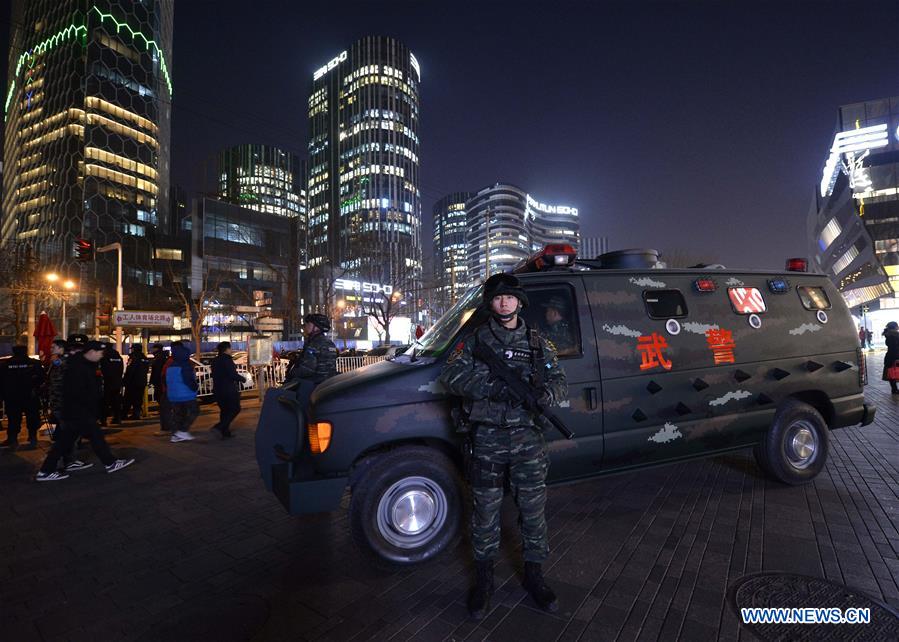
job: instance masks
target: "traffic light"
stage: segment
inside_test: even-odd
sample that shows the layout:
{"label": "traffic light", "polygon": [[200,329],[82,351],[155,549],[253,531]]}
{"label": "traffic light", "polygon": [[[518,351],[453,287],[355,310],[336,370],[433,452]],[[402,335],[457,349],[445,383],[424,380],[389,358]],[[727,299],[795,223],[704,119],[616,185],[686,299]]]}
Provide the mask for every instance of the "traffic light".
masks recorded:
{"label": "traffic light", "polygon": [[89,262],[94,260],[94,246],[93,242],[85,239],[77,239],[75,246],[77,261],[82,262]]}

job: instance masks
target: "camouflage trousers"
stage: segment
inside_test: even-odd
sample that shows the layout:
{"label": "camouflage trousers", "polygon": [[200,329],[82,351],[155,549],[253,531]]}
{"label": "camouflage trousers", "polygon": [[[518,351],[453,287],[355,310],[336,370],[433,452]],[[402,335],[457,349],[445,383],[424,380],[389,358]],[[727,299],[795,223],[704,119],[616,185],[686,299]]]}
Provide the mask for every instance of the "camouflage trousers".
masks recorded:
{"label": "camouflage trousers", "polygon": [[503,497],[504,480],[508,477],[512,495],[519,511],[519,525],[523,542],[524,560],[542,563],[548,555],[547,527],[545,517],[546,490],[545,483],[548,466],[544,438],[538,429],[530,426],[516,426],[508,428],[480,424],[474,427],[470,479],[473,497],[471,533],[475,561],[494,559],[500,546],[500,514]]}

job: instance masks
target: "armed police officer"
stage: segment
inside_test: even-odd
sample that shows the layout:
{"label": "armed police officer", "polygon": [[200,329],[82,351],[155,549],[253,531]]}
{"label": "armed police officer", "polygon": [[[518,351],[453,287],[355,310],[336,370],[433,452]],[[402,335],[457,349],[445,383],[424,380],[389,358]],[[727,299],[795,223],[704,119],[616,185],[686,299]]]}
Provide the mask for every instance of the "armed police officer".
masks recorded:
{"label": "armed police officer", "polygon": [[554,296],[540,305],[544,310],[544,319],[546,324],[543,336],[553,344],[559,354],[564,355],[575,351],[575,344],[569,321],[565,318],[567,306],[565,300],[560,296]]}
{"label": "armed police officer", "polygon": [[[543,580],[542,565],[548,555],[547,528],[545,518],[547,459],[544,440],[536,415],[543,408],[556,405],[567,397],[567,382],[553,347],[534,330],[530,330],[518,314],[529,302],[517,278],[509,274],[497,274],[484,283],[483,303],[490,313],[490,319],[459,342],[449,357],[441,375],[441,381],[451,392],[461,397],[471,425],[472,457],[470,476],[474,505],[471,532],[478,581],[469,596],[468,607],[472,617],[479,620],[487,614],[493,589],[493,566],[500,544],[500,512],[506,476],[519,511],[525,566],[525,587],[541,608],[551,611],[558,609],[556,596]],[[527,399],[514,394],[507,381],[496,375],[486,361],[475,356],[487,347],[526,383]]]}
{"label": "armed police officer", "polygon": [[305,338],[303,349],[287,373],[287,379],[296,379],[309,381],[316,385],[328,378],[337,374],[336,362],[337,358],[337,349],[334,343],[324,334],[331,330],[330,320],[324,314],[312,313],[304,317],[303,331]]}

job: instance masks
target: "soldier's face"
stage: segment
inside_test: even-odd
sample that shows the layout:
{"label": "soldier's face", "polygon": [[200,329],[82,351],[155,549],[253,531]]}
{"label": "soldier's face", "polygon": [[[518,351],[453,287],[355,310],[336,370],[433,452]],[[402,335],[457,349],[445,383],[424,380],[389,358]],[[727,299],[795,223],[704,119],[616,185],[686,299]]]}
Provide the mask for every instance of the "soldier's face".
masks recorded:
{"label": "soldier's face", "polygon": [[303,326],[303,331],[306,337],[311,336],[314,332],[317,326],[311,322],[305,322]]}
{"label": "soldier's face", "polygon": [[513,313],[517,310],[518,304],[518,298],[512,295],[498,295],[493,298],[491,302],[492,311],[499,315],[508,315]]}
{"label": "soldier's face", "polygon": [[548,307],[546,309],[545,318],[548,324],[553,324],[561,320],[562,316],[556,308]]}

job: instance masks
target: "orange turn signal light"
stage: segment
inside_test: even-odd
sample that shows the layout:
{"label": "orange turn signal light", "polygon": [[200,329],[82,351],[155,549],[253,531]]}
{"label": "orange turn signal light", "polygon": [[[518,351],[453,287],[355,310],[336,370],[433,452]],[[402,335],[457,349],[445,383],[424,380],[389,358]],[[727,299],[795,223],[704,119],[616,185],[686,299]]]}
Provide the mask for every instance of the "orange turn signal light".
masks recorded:
{"label": "orange turn signal light", "polygon": [[323,453],[329,447],[332,433],[332,426],[330,422],[315,422],[307,424],[308,435],[311,451],[316,454]]}

